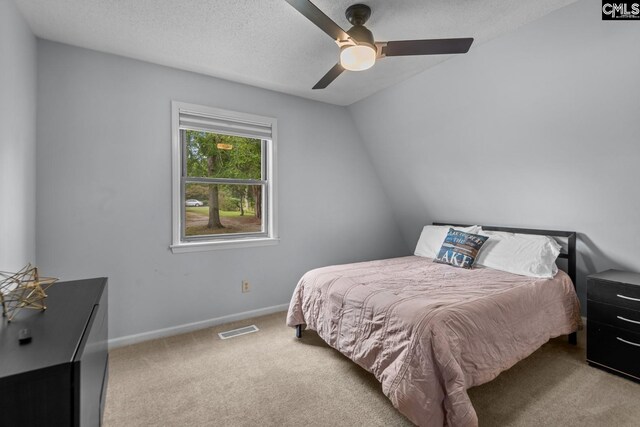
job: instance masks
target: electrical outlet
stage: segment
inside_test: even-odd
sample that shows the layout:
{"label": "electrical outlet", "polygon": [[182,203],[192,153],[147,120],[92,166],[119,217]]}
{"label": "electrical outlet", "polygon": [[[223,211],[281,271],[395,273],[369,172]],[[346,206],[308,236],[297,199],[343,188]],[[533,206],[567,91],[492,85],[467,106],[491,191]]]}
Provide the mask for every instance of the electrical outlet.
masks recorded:
{"label": "electrical outlet", "polygon": [[242,282],[242,293],[245,293],[250,292],[250,284],[248,281],[244,280]]}

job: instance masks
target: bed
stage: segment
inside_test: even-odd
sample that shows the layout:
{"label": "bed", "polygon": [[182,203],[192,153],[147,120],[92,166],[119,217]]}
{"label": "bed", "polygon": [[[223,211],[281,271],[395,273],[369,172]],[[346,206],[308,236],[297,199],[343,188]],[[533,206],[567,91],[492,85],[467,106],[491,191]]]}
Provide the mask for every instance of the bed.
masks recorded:
{"label": "bed", "polygon": [[319,268],[306,273],[295,288],[287,318],[287,325],[296,328],[296,335],[300,338],[304,328],[314,330],[328,344],[374,375],[381,382],[383,391],[397,409],[415,424],[422,426],[477,426],[478,420],[467,393],[467,389],[487,382],[529,355],[554,336],[569,335],[569,342],[575,344],[575,332],[581,325],[579,305],[575,290],[576,234],[572,232],[483,226],[483,229],[513,233],[554,236],[566,240],[566,247],[558,257],[566,260],[568,274],[561,270],[551,279],[527,277],[483,267],[469,270],[436,263],[428,258],[413,256]]}

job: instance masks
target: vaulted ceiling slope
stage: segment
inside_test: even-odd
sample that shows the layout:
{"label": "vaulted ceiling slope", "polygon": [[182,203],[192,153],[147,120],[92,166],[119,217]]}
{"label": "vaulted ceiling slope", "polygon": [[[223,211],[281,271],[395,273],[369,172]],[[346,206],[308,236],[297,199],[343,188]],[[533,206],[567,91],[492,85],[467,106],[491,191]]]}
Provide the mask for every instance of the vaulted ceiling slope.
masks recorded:
{"label": "vaulted ceiling slope", "polygon": [[[339,53],[338,47],[329,37],[300,14],[284,0],[54,0],[15,0],[36,36],[41,38],[138,59],[334,104],[349,105],[441,62],[451,56],[401,57],[379,61],[372,69],[362,72],[346,72],[327,89],[313,91],[312,86],[336,63]],[[363,0],[374,11],[367,25],[378,40],[475,37],[474,46],[543,16],[576,0],[476,0],[472,1],[448,0]],[[343,11],[358,0],[314,0],[315,4],[344,29],[350,28]]]}

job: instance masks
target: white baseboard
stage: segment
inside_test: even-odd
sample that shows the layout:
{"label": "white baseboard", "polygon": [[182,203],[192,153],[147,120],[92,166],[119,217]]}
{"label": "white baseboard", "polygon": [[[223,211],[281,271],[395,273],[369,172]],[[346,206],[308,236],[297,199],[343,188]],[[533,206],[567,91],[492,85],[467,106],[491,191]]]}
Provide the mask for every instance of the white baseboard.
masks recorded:
{"label": "white baseboard", "polygon": [[196,322],[131,335],[116,338],[108,340],[108,346],[110,350],[120,347],[154,339],[191,332],[197,330],[232,322],[270,314],[287,310],[289,306],[289,303],[279,305],[248,311]]}

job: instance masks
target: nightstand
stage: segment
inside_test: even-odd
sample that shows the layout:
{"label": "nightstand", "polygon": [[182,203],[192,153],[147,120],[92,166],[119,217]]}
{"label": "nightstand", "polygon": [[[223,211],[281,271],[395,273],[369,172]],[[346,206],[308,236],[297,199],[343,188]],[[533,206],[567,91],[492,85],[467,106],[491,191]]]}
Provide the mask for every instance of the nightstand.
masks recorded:
{"label": "nightstand", "polygon": [[587,362],[591,365],[636,381],[640,381],[640,274],[615,270],[608,270],[603,272],[587,276]]}

